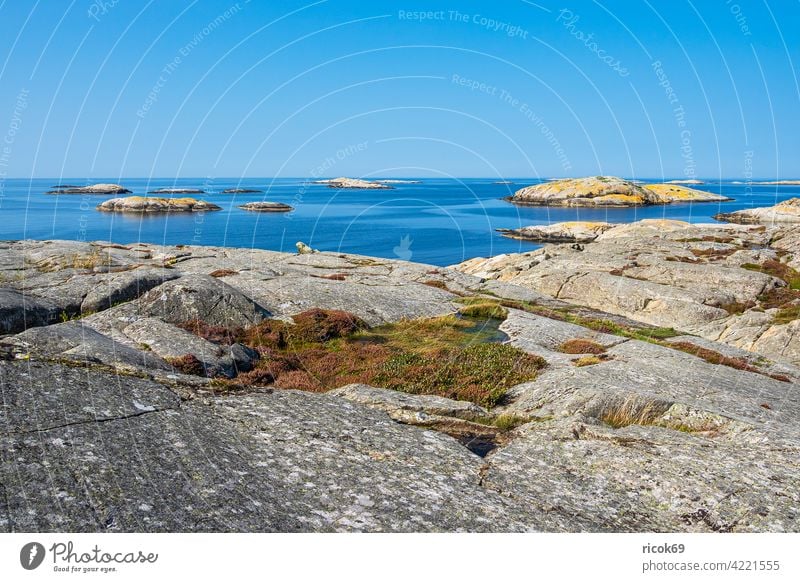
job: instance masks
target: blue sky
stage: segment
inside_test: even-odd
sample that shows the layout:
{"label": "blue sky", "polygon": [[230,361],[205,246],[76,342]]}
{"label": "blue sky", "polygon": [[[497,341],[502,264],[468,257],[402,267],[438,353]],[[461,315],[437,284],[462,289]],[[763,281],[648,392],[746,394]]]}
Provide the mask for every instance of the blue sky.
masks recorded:
{"label": "blue sky", "polygon": [[787,1],[560,2],[361,2],[346,0],[307,2],[73,0],[5,1],[0,6],[0,132],[5,136],[0,167],[9,177],[210,177],[339,175],[370,176],[548,177],[605,174],[640,177],[800,178],[800,90],[796,68],[800,60],[800,3]]}

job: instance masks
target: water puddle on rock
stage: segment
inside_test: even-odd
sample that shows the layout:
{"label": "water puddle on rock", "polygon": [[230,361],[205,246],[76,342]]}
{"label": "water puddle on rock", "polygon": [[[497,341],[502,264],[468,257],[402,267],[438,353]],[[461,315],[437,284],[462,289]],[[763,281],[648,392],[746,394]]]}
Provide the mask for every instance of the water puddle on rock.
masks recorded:
{"label": "water puddle on rock", "polygon": [[509,336],[499,329],[504,320],[495,318],[479,318],[469,317],[457,314],[458,319],[473,323],[471,327],[463,329],[463,332],[474,337],[474,340],[483,343],[502,343],[508,340]]}

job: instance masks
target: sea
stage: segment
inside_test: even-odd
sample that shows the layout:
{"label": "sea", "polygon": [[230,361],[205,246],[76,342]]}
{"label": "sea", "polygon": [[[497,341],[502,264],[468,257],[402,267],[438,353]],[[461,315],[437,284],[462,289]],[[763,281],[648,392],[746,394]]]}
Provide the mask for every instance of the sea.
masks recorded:
{"label": "sea", "polygon": [[[128,243],[186,244],[254,248],[293,252],[299,240],[319,250],[407,260],[441,266],[456,264],[466,259],[533,250],[541,245],[502,237],[495,229],[578,220],[625,223],[647,218],[670,218],[695,223],[714,222],[712,215],[757,206],[767,206],[800,195],[800,186],[758,184],[736,181],[709,181],[695,188],[726,195],[734,200],[718,203],[677,204],[634,208],[557,208],[516,206],[502,199],[522,187],[543,182],[538,179],[508,178],[509,183],[498,183],[498,179],[443,179],[419,178],[420,183],[393,184],[392,190],[336,190],[303,178],[192,179],[100,178],[38,179],[6,179],[0,182],[0,240],[39,239],[58,239]],[[215,212],[135,215],[98,212],[95,206],[110,196],[98,195],[50,195],[45,192],[60,184],[83,185],[111,182],[123,185],[138,196],[159,188],[200,188],[207,193],[193,196],[218,204],[224,210]],[[283,202],[295,207],[290,213],[253,213],[237,208],[243,203],[264,200]],[[222,194],[227,188],[246,188],[263,190],[253,194]]]}

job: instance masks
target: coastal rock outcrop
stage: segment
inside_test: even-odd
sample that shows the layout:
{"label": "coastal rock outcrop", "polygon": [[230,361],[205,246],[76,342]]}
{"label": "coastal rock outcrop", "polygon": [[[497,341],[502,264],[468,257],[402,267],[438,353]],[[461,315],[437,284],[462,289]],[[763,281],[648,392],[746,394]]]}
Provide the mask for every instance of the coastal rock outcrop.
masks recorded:
{"label": "coastal rock outcrop", "polygon": [[635,223],[614,226],[578,250],[568,245],[550,245],[535,251],[467,261],[455,268],[465,273],[520,285],[573,304],[608,312],[653,325],[684,331],[786,362],[800,365],[800,337],[793,322],[800,317],[800,273],[794,270],[792,235],[783,230],[756,226],[710,224],[694,225],[678,221],[643,220]]}
{"label": "coastal rock outcrop", "polygon": [[[24,323],[27,299],[80,306],[88,291],[110,277],[142,271],[153,286],[143,293],[127,292],[111,305],[72,321],[7,333],[0,343],[0,440],[1,530],[116,532],[293,531],[800,532],[800,369],[791,363],[715,341],[655,327],[612,312],[613,296],[600,309],[583,306],[577,295],[568,302],[549,296],[528,281],[539,267],[550,278],[561,268],[618,278],[672,289],[684,298],[726,313],[711,326],[737,317],[754,327],[769,324],[778,308],[763,305],[792,290],[785,280],[789,252],[777,253],[770,240],[789,240],[771,227],[648,222],[611,228],[579,251],[560,244],[480,265],[487,277],[421,264],[336,253],[298,254],[234,248],[30,241],[0,243],[0,309]],[[408,327],[412,344],[447,342],[443,321],[457,326],[483,312],[499,318],[500,340],[547,365],[524,382],[512,386],[491,407],[423,391],[414,379],[394,390],[349,382],[327,393],[304,392],[271,384],[269,366],[285,366],[315,351],[276,353],[283,333],[302,332],[300,313],[333,308],[340,321],[363,320],[352,340],[357,343],[391,322]],[[712,292],[743,300],[759,292],[763,310],[713,304]],[[419,361],[406,357],[384,362],[393,377]],[[325,366],[348,364],[334,348],[322,362]],[[773,332],[774,345],[792,339]],[[614,273],[606,270],[602,262],[614,259]]]}
{"label": "coastal rock outcrop", "polygon": [[247,188],[230,188],[229,189],[225,189],[221,192],[224,194],[250,193],[259,193],[263,192],[263,190]]}
{"label": "coastal rock outcrop", "polygon": [[239,206],[240,209],[257,212],[288,212],[295,209],[291,206],[284,203],[269,201],[260,201],[256,202],[250,202]]}
{"label": "coastal rock outcrop", "polygon": [[729,213],[719,213],[712,218],[725,222],[744,224],[800,223],[800,198],[792,198],[770,207],[759,207],[741,210]]}
{"label": "coastal rock outcrop", "polygon": [[54,187],[54,189],[47,192],[47,194],[101,194],[105,195],[116,194],[129,194],[131,191],[118,184],[110,184],[103,183],[87,186],[77,186],[67,185]]}
{"label": "coastal rock outcrop", "polygon": [[122,198],[116,198],[105,201],[97,206],[97,210],[108,212],[148,213],[177,212],[199,212],[221,210],[218,205],[208,202],[191,198],[167,198],[133,196]]}
{"label": "coastal rock outcrop", "polygon": [[553,243],[575,242],[580,243],[590,242],[594,240],[605,231],[613,227],[611,223],[599,222],[576,221],[558,223],[550,225],[538,225],[528,226],[518,229],[497,229],[504,237],[534,242]]}
{"label": "coastal rock outcrop", "polygon": [[515,204],[545,206],[584,206],[623,207],[664,204],[675,202],[705,202],[729,200],[727,197],[674,184],[645,184],[610,176],[599,176],[583,178],[554,180],[520,189],[507,199]]}

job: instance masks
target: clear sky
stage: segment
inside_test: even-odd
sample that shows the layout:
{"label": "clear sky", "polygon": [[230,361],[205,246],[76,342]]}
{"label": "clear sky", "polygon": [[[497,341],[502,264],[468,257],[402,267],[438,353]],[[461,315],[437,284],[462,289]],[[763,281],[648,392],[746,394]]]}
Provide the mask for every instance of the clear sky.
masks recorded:
{"label": "clear sky", "polygon": [[522,0],[482,1],[262,1],[6,0],[0,4],[0,169],[9,177],[100,177],[379,176],[542,177],[605,174],[635,177],[800,178],[800,3],[794,0],[533,2]]}

